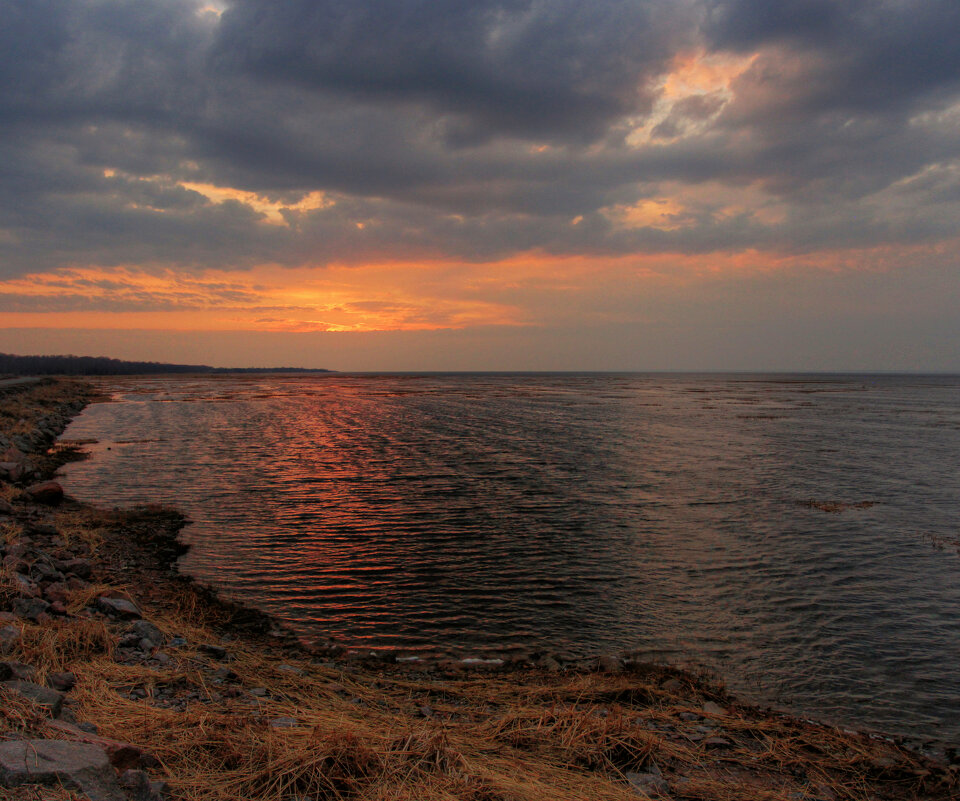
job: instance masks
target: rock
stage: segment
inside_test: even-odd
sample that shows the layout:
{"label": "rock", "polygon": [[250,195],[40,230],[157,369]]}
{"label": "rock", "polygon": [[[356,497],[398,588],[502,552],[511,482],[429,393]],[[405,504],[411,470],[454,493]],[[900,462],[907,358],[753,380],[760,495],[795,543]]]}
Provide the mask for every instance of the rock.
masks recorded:
{"label": "rock", "polygon": [[28,486],[24,491],[36,502],[51,505],[57,505],[63,500],[64,492],[62,487],[57,481],[47,481]]}
{"label": "rock", "polygon": [[16,661],[0,661],[0,680],[16,679],[26,681],[32,680],[37,670],[31,665]]}
{"label": "rock", "polygon": [[57,717],[60,713],[64,698],[63,694],[54,690],[47,688],[29,681],[19,680],[3,681],[4,687],[40,706],[48,709],[52,717]]}
{"label": "rock", "polygon": [[538,660],[538,665],[543,669],[549,672],[554,673],[561,671],[562,667],[558,660],[548,653]]}
{"label": "rock", "polygon": [[257,687],[249,690],[249,694],[255,697],[267,697],[268,693],[267,689],[262,687]]}
{"label": "rock", "polygon": [[102,596],[97,599],[98,607],[112,617],[132,619],[131,618],[141,618],[141,612],[133,602],[124,598],[113,598]]}
{"label": "rock", "polygon": [[728,714],[725,708],[711,701],[708,701],[703,704],[702,709],[703,713],[710,715],[717,715],[724,716]]}
{"label": "rock", "polygon": [[0,477],[12,482],[18,482],[23,476],[23,469],[20,463],[12,461],[4,461],[0,463]]}
{"label": "rock", "polygon": [[75,674],[71,672],[60,672],[48,674],[47,679],[48,685],[54,689],[63,692],[69,692],[76,684],[77,679]]}
{"label": "rock", "polygon": [[292,728],[300,724],[296,719],[289,717],[279,717],[270,720],[270,726],[276,728]]}
{"label": "rock", "polygon": [[[35,582],[18,572],[12,574],[12,580],[18,594],[22,598],[37,598],[41,594],[39,586]],[[15,600],[14,606],[17,604]]]}
{"label": "rock", "polygon": [[597,660],[597,666],[600,671],[613,674],[618,673],[621,671],[622,664],[620,658],[609,654],[601,654]]}
{"label": "rock", "polygon": [[15,511],[13,505],[4,499],[0,498],[0,514],[7,515],[13,515]]}
{"label": "rock", "polygon": [[84,732],[93,734],[97,734],[99,730],[97,726],[91,722],[81,722],[77,724],[78,729]]}
{"label": "rock", "polygon": [[683,689],[683,683],[675,678],[671,678],[663,683],[662,688],[667,692],[675,694],[681,692]]}
{"label": "rock", "polygon": [[236,682],[239,678],[238,673],[227,667],[220,667],[214,674],[215,677],[224,681],[231,682]]}
{"label": "rock", "polygon": [[162,646],[165,641],[165,637],[158,627],[151,623],[145,620],[138,620],[131,625],[128,631],[135,634],[140,638],[149,640],[157,646]]}
{"label": "rock", "polygon": [[130,769],[123,772],[120,777],[120,783],[127,790],[133,801],[161,801],[163,797],[163,789],[166,785],[161,782],[151,782],[146,771]]}
{"label": "rock", "polygon": [[88,560],[79,558],[65,561],[62,568],[63,572],[67,574],[71,574],[81,579],[85,580],[89,579],[92,573],[92,568],[91,564]]}
{"label": "rock", "polygon": [[280,664],[277,668],[278,670],[292,673],[298,676],[303,676],[303,670],[294,666],[287,664]]}
{"label": "rock", "polygon": [[12,625],[7,625],[0,628],[0,654],[9,654],[17,647],[20,641],[20,630],[16,627]]}
{"label": "rock", "polygon": [[662,777],[652,773],[646,773],[628,772],[624,775],[631,786],[645,796],[655,798],[665,796],[669,790],[669,784]]}
{"label": "rock", "polygon": [[58,740],[15,740],[0,743],[0,785],[8,788],[31,784],[58,786],[73,790],[80,790],[92,801],[126,801],[117,781],[113,768],[103,750],[91,744]]}
{"label": "rock", "polygon": [[226,649],[220,646],[212,644],[202,644],[198,646],[198,650],[218,660],[222,660],[227,657],[227,653]]}
{"label": "rock", "polygon": [[55,582],[47,586],[43,591],[43,596],[48,602],[64,604],[70,599],[72,593],[66,583],[62,582]]}
{"label": "rock", "polygon": [[69,737],[73,741],[95,745],[105,753],[111,765],[119,770],[123,770],[136,767],[140,764],[142,753],[141,749],[132,744],[101,737],[95,733],[91,733],[77,726],[61,721],[54,720],[47,723],[47,727]]}

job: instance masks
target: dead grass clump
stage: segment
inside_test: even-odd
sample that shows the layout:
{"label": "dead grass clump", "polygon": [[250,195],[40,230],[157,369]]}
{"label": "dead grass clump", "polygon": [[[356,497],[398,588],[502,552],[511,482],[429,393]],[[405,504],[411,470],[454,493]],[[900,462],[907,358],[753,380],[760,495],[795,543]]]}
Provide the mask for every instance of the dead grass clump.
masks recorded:
{"label": "dead grass clump", "polygon": [[90,554],[95,554],[103,542],[103,538],[107,531],[109,522],[108,516],[87,507],[77,507],[58,511],[54,521],[59,535],[69,548],[79,544],[84,546]]}
{"label": "dead grass clump", "polygon": [[663,745],[662,739],[627,719],[622,709],[575,708],[529,714],[517,714],[507,715],[497,720],[492,736],[513,748],[532,751],[563,767],[615,771],[636,770],[642,768]]}
{"label": "dead grass clump", "polygon": [[75,663],[101,657],[110,653],[114,645],[114,639],[102,621],[91,619],[79,619],[67,622],[51,622],[41,625],[27,625],[23,627],[18,647],[23,661],[36,667],[41,678],[49,672],[58,672],[70,669]]}
{"label": "dead grass clump", "polygon": [[15,732],[22,736],[29,736],[39,733],[43,727],[47,716],[43,710],[25,698],[7,690],[0,684],[0,732]]}

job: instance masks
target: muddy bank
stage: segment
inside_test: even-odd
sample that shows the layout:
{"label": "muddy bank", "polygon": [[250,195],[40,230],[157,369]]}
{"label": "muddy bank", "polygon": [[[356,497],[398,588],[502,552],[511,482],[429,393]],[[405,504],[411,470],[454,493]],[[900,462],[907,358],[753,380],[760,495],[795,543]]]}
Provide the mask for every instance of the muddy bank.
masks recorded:
{"label": "muddy bank", "polygon": [[593,666],[564,666],[547,654],[529,664],[414,664],[347,656],[336,642],[305,646],[265,615],[222,601],[174,571],[183,519],[176,511],[150,505],[130,512],[101,511],[37,489],[73,451],[51,445],[70,417],[94,396],[81,383],[47,382],[0,396],[0,434],[20,453],[21,475],[0,485],[3,568],[0,580],[0,777],[1,794],[42,792],[55,799],[82,792],[92,799],[374,799],[520,801],[539,799],[871,799],[956,798],[958,766],[932,760],[884,739],[825,726],[743,704],[715,683],[679,670],[608,656]]}

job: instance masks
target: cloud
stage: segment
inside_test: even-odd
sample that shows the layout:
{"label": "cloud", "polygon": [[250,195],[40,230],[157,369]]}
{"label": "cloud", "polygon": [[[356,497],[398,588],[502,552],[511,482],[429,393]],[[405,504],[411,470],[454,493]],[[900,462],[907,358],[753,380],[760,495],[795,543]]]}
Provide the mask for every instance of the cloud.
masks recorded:
{"label": "cloud", "polygon": [[205,271],[441,260],[482,263],[535,254],[605,258],[633,254],[710,254],[750,248],[789,253],[941,241],[955,230],[960,137],[959,11],[955,3],[809,0],[805,2],[609,0],[594,5],[571,0],[276,2],[236,0],[219,15],[190,0],[39,0],[13,5],[0,31],[0,272],[7,277],[94,266],[201,274]]}

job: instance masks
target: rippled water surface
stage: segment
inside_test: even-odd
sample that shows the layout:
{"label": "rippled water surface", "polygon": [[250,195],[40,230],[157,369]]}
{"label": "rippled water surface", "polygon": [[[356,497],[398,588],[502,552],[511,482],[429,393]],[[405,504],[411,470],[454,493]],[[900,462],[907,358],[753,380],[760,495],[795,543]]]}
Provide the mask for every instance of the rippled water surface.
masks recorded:
{"label": "rippled water surface", "polygon": [[576,656],[636,648],[652,658],[708,665],[740,692],[822,717],[951,744],[960,742],[960,381],[945,377],[584,375],[329,375],[316,376],[174,377],[110,380],[114,401],[89,406],[64,436],[95,440],[92,459],[65,468],[67,491],[83,499],[116,506],[156,500],[177,504],[195,521],[183,535],[192,546],[182,569],[313,633],[331,634],[365,648],[397,648],[411,654],[493,655],[544,648]]}

